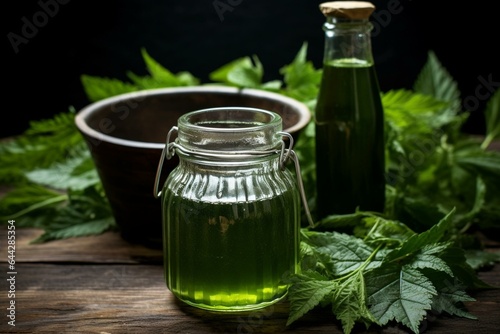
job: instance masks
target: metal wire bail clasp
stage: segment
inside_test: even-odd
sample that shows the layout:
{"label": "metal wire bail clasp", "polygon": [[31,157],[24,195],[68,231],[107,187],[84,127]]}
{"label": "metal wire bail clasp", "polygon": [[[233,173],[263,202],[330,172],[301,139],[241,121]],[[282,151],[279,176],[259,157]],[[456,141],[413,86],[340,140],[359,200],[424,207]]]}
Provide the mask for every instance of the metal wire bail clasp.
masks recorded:
{"label": "metal wire bail clasp", "polygon": [[285,143],[286,142],[282,141],[282,147],[280,155],[280,168],[284,169],[287,162],[290,157],[294,163],[295,167],[295,174],[296,174],[299,191],[303,204],[307,220],[310,226],[314,226],[314,221],[310,212],[306,197],[302,179],[300,166],[298,157],[292,148],[293,148],[294,143],[292,135],[290,133],[281,131],[279,134],[285,136],[289,139],[289,148],[285,150]]}
{"label": "metal wire bail clasp", "polygon": [[173,133],[178,131],[178,126],[173,126],[168,133],[166,139],[166,143],[162,151],[157,170],[155,180],[154,186],[154,190],[153,194],[155,198],[159,198],[161,195],[161,189],[159,192],[159,186],[160,178],[164,160],[167,159],[171,159],[175,153],[174,142],[170,142],[170,138]]}

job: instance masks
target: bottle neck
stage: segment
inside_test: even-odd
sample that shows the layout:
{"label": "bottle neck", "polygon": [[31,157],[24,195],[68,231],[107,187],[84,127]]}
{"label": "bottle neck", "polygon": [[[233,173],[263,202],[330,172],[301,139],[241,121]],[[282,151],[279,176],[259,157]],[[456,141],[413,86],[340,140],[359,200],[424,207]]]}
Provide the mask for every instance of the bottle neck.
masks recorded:
{"label": "bottle neck", "polygon": [[323,27],[325,34],[324,64],[337,63],[343,63],[350,66],[368,66],[373,65],[373,59],[371,47],[371,31],[373,26],[367,19],[363,20],[358,20],[344,19],[332,17],[328,17]]}

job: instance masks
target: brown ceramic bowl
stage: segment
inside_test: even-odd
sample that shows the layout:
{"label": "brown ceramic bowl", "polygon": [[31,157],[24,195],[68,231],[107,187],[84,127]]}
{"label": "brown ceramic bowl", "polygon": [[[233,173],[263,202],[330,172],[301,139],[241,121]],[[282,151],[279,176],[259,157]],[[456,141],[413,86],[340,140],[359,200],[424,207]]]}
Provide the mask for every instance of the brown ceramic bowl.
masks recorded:
{"label": "brown ceramic bowl", "polygon": [[[126,240],[156,248],[162,245],[161,201],[155,197],[153,191],[157,169],[168,131],[177,124],[178,118],[184,113],[201,109],[216,107],[251,107],[273,111],[281,115],[283,120],[283,131],[290,133],[296,141],[300,132],[310,121],[311,115],[307,106],[283,95],[266,91],[217,86],[195,86],[191,87],[154,89],[119,95],[90,104],[77,113],[75,123],[87,143],[117,224]],[[159,185],[161,189],[168,173],[179,163],[175,155],[173,158],[164,162]]]}

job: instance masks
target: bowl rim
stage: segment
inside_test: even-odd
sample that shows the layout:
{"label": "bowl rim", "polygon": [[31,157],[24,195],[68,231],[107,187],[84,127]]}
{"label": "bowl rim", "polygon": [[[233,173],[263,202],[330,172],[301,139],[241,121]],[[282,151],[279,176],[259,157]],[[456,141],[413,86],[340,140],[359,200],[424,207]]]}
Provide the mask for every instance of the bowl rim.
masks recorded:
{"label": "bowl rim", "polygon": [[[135,99],[168,93],[177,92],[181,93],[198,92],[209,92],[236,94],[243,94],[271,99],[279,100],[293,106],[299,111],[300,115],[299,122],[288,128],[282,130],[288,132],[293,132],[305,127],[308,124],[312,117],[310,110],[304,103],[290,97],[274,92],[250,88],[242,88],[227,86],[206,85],[208,86],[191,86],[171,87],[147,89],[115,95],[89,104],[78,111],[75,117],[75,123],[78,129],[87,136],[95,139],[99,142],[103,141],[117,145],[140,148],[153,149],[164,149],[165,143],[137,141],[114,137],[98,131],[90,127],[85,120],[92,112],[108,105],[128,99]],[[168,136],[167,135],[168,128],[164,136]],[[237,105],[227,107],[238,107]]]}

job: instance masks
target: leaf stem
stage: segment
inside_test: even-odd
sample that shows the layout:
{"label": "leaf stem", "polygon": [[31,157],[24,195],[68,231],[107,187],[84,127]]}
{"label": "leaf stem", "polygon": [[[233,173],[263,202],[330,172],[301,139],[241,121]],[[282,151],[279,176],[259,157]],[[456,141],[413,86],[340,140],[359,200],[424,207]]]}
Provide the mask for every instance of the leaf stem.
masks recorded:
{"label": "leaf stem", "polygon": [[490,134],[488,135],[487,135],[481,144],[480,148],[484,150],[486,150],[490,144],[493,140],[495,136]]}
{"label": "leaf stem", "polygon": [[30,212],[38,209],[58,202],[62,202],[68,199],[68,195],[59,195],[61,196],[56,196],[40,202],[34,204],[18,212],[8,216],[10,218],[18,218]]}
{"label": "leaf stem", "polygon": [[373,251],[370,255],[364,262],[362,265],[361,265],[356,269],[348,273],[347,275],[331,280],[333,282],[338,281],[336,282],[340,282],[354,275],[359,272],[362,272],[365,268],[372,260],[378,252],[379,250],[382,246],[380,243]]}

